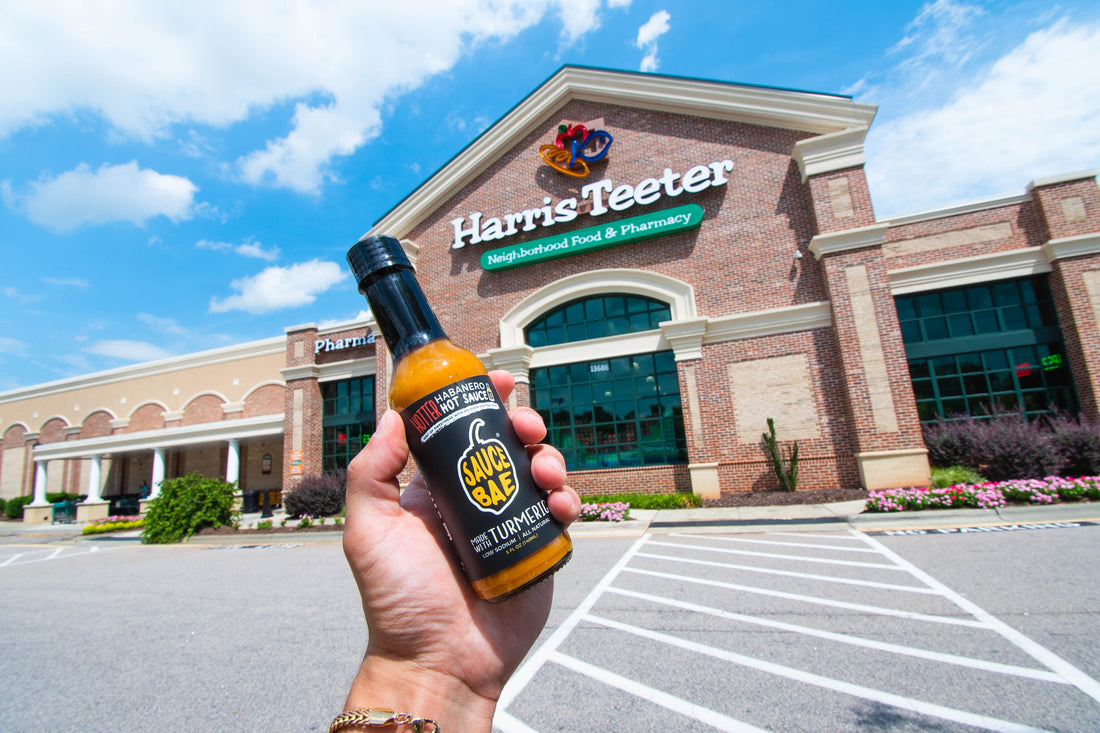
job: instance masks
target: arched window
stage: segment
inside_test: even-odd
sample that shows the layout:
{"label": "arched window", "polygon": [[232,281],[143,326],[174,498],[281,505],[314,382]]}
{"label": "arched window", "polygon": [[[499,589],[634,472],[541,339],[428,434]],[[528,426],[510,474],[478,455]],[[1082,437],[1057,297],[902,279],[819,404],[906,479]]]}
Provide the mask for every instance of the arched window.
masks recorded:
{"label": "arched window", "polygon": [[[617,356],[532,369],[530,375],[532,407],[541,414],[548,427],[548,441],[563,453],[569,470],[578,470],[683,463],[688,462],[677,368],[672,351]],[[584,297],[553,308],[524,330],[529,346],[549,346],[658,329],[660,322],[671,320],[670,304],[652,298],[625,293]]]}
{"label": "arched window", "polygon": [[531,323],[524,331],[526,342],[532,347],[550,346],[609,336],[613,336],[657,329],[660,322],[672,320],[670,304],[652,298],[630,295],[614,294],[577,299],[554,308],[538,320]]}

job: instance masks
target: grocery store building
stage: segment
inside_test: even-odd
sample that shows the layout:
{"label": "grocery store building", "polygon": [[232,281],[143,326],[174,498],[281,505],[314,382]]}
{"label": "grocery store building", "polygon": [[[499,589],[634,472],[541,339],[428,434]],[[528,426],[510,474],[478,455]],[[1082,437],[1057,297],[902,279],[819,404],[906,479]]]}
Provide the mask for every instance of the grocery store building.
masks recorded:
{"label": "grocery store building", "polygon": [[[379,220],[370,231],[400,238],[451,339],[516,376],[515,404],[529,404],[543,415],[580,491],[694,492],[704,497],[777,486],[761,437],[772,417],[780,443],[800,445],[800,488],[922,486],[930,475],[920,424],[942,416],[1009,410],[1035,416],[1056,407],[1100,418],[1100,194],[1094,170],[1035,180],[1019,193],[886,220],[875,218],[864,170],[863,144],[876,110],[843,96],[569,66],[558,71]],[[81,518],[92,518],[164,479],[196,471],[237,481],[245,494],[290,489],[300,477],[344,466],[369,436],[385,400],[389,356],[368,320],[329,326],[297,325],[270,339],[0,393],[0,497],[34,495],[25,521],[50,521],[49,492],[82,493]]]}

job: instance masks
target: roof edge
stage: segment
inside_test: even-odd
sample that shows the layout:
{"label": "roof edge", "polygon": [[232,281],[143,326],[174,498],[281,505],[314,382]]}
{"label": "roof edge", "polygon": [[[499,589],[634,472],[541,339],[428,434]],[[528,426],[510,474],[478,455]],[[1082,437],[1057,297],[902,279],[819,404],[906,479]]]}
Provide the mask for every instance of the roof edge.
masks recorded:
{"label": "roof edge", "polygon": [[580,99],[766,126],[798,130],[819,135],[869,127],[878,107],[854,102],[850,97],[726,82],[565,65],[512,108],[379,219],[366,234],[385,233],[399,238],[404,237],[437,205],[469,183],[516,142],[544,123],[547,114],[569,101]]}

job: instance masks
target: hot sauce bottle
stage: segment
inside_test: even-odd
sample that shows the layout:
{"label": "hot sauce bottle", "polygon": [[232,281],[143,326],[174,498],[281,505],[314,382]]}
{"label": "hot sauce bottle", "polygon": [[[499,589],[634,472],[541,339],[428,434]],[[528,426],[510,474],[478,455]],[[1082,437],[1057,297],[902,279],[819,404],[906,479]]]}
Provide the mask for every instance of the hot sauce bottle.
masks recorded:
{"label": "hot sauce bottle", "polygon": [[370,236],[358,241],[346,255],[360,290],[365,295],[394,361],[389,393],[390,405],[402,415],[409,447],[447,530],[464,571],[478,597],[493,602],[502,601],[539,582],[566,564],[573,546],[564,526],[551,517],[544,493],[533,482],[527,450],[516,436],[507,412],[480,359],[449,341],[416,280],[411,264],[397,239],[387,236]]}

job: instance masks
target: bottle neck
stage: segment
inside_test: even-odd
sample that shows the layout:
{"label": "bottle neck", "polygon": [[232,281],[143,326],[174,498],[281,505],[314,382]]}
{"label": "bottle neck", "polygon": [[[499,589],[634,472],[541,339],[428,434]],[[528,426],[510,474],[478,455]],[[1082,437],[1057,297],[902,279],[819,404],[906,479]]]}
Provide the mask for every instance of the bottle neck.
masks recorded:
{"label": "bottle neck", "polygon": [[375,319],[392,354],[395,362],[410,351],[431,341],[447,337],[428,303],[412,271],[401,268],[385,274],[366,287],[365,293]]}

